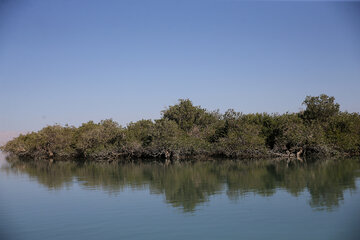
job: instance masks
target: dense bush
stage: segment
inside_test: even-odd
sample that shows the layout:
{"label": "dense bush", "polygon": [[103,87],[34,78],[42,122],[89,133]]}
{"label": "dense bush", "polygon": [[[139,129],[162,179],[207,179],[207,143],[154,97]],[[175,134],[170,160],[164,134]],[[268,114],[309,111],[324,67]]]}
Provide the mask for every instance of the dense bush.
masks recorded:
{"label": "dense bush", "polygon": [[307,108],[300,113],[270,114],[265,113],[245,114],[230,109],[223,114],[216,112],[210,112],[198,106],[194,106],[190,100],[179,99],[179,103],[164,110],[162,118],[154,121],[150,120],[141,120],[130,124],[126,127],[122,127],[110,119],[95,123],[91,121],[77,128],[68,126],[49,126],[39,131],[20,136],[4,145],[1,150],[12,153],[21,157],[29,157],[37,159],[51,158],[81,158],[98,160],[105,159],[144,158],[157,158],[178,159],[196,156],[250,157],[279,156],[308,156],[313,154],[328,155],[341,154],[360,155],[360,117],[358,113],[339,112],[339,104],[335,103],[335,98],[323,94],[318,97],[307,96],[303,103]]}
{"label": "dense bush", "polygon": [[306,109],[301,115],[304,120],[311,121],[327,121],[329,117],[332,117],[337,115],[340,111],[340,105],[336,103],[335,104],[335,99],[334,97],[330,97],[324,94],[320,94],[322,95],[316,97],[308,96],[304,99],[303,105],[306,105]]}

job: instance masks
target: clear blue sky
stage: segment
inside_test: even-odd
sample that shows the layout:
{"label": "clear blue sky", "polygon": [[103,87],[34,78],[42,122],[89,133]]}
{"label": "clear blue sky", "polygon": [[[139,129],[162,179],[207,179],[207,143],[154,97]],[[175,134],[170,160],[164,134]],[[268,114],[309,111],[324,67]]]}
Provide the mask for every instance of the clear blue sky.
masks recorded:
{"label": "clear blue sky", "polygon": [[79,1],[0,1],[0,130],[37,130],[47,125],[56,123],[78,125],[89,120],[99,121],[110,117],[122,124],[145,118],[159,118],[161,109],[176,103],[178,98],[189,98],[196,104],[211,110],[218,109],[222,112],[229,108],[244,112],[294,112],[299,110],[306,95],[318,95],[322,93],[335,96],[342,110],[360,112],[360,2],[289,2],[199,1]]}

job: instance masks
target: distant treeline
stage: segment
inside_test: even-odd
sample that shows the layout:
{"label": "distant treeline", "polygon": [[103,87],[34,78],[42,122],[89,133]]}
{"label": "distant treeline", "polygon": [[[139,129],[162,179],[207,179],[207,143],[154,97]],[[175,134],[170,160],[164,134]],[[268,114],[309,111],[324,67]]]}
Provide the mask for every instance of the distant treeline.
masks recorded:
{"label": "distant treeline", "polygon": [[54,125],[46,127],[39,131],[19,136],[5,145],[0,149],[23,158],[44,159],[80,159],[105,160],[147,158],[178,159],[197,157],[227,157],[232,158],[279,157],[305,157],[315,155],[321,156],[340,155],[360,155],[360,117],[358,113],[341,112],[339,104],[335,103],[335,98],[323,94],[317,97],[307,96],[304,101],[305,110],[298,113],[272,114],[263,113],[249,114],[244,114],[231,109],[222,114],[217,111],[209,111],[199,106],[194,106],[190,100],[181,98],[177,104],[162,111],[162,118],[154,121],[150,120],[141,120],[137,122],[132,122],[124,127],[110,119],[95,123],[91,121],[83,124],[79,127]]}

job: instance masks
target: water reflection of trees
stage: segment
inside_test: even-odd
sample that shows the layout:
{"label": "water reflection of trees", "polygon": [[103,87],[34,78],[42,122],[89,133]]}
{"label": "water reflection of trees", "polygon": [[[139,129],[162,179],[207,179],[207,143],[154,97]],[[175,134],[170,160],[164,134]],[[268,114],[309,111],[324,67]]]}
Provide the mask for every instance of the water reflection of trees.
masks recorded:
{"label": "water reflection of trees", "polygon": [[338,206],[342,199],[344,190],[356,188],[355,181],[360,175],[360,164],[358,160],[350,159],[343,159],[339,160],[324,160],[309,164],[289,164],[285,162],[263,161],[233,161],[211,162],[179,163],[166,166],[158,163],[112,164],[60,162],[50,164],[46,162],[26,162],[16,161],[11,163],[9,167],[3,168],[2,171],[24,174],[25,173],[50,189],[60,189],[71,186],[76,181],[85,189],[99,189],[111,193],[117,193],[128,187],[135,189],[150,189],[151,194],[163,194],[167,202],[176,207],[180,207],[187,211],[194,211],[196,206],[209,200],[209,197],[224,191],[230,199],[239,199],[249,193],[254,193],[263,196],[271,196],[279,189],[284,189],[295,197],[306,190],[311,194],[310,206],[317,209],[325,209],[330,210],[334,207]]}

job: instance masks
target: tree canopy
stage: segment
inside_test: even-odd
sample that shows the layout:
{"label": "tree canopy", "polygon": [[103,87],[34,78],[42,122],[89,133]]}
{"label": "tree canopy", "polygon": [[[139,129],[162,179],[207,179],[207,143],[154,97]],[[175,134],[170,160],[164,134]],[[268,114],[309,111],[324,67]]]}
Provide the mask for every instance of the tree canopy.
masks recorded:
{"label": "tree canopy", "polygon": [[322,95],[314,97],[312,96],[307,96],[302,104],[306,106],[305,112],[304,110],[303,114],[303,118],[308,121],[312,121],[316,120],[321,121],[325,121],[329,119],[329,118],[337,115],[340,111],[340,105],[337,103],[335,103],[335,99],[334,97],[330,97],[324,94],[320,94]]}
{"label": "tree canopy", "polygon": [[162,118],[155,120],[143,120],[132,122],[124,128],[110,118],[97,123],[90,121],[78,127],[54,125],[56,126],[48,126],[37,132],[21,135],[0,148],[21,157],[37,159],[68,159],[72,158],[97,160],[147,158],[179,159],[193,157],[218,157],[247,158],[281,156],[304,156],[319,155],[326,156],[338,154],[360,155],[360,117],[358,113],[341,112],[339,104],[335,102],[335,98],[323,94],[315,97],[307,96],[303,103],[307,108],[299,113],[271,114],[264,113],[246,114],[230,109],[223,114],[216,111],[211,112],[199,106],[194,106],[190,99],[180,99],[178,103],[162,111]]}

